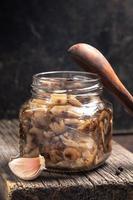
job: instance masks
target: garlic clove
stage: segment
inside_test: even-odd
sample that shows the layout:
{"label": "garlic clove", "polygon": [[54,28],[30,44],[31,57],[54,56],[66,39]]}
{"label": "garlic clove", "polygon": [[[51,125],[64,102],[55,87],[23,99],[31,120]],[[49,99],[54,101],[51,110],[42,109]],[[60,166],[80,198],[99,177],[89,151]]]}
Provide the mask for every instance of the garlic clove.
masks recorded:
{"label": "garlic clove", "polygon": [[67,103],[67,95],[65,94],[52,94],[51,97],[51,104],[56,105],[56,104],[59,105],[63,105]]}
{"label": "garlic clove", "polygon": [[40,155],[39,157],[33,158],[17,158],[9,162],[9,167],[10,169],[15,175],[24,180],[32,180],[36,178],[41,174],[42,170],[46,169],[45,166],[45,161],[44,157]]}

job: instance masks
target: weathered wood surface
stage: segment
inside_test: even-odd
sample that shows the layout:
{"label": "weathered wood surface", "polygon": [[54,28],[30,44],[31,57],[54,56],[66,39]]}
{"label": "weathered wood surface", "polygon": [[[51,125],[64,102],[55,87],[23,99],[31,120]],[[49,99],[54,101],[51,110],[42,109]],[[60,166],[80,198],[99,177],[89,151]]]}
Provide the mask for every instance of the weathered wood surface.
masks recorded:
{"label": "weathered wood surface", "polygon": [[120,144],[127,149],[133,153],[133,131],[131,135],[131,133],[128,134],[114,135],[113,138],[116,142]]}
{"label": "weathered wood surface", "polygon": [[[65,173],[63,174],[55,173],[44,171],[40,177],[34,181],[23,181],[14,176],[10,171],[7,164],[11,156],[16,155],[18,151],[18,120],[7,121],[9,120],[1,120],[0,123],[0,170],[6,180],[9,198],[9,199],[14,200],[65,200],[69,199],[74,200],[121,200],[133,200],[133,154],[121,146],[114,142],[113,143],[113,149],[112,154],[105,164],[97,169],[90,172],[84,172],[69,174]],[[123,167],[123,171],[119,174],[118,167]],[[1,200],[6,200],[4,199],[0,199]],[[0,190],[2,190],[1,186]]]}

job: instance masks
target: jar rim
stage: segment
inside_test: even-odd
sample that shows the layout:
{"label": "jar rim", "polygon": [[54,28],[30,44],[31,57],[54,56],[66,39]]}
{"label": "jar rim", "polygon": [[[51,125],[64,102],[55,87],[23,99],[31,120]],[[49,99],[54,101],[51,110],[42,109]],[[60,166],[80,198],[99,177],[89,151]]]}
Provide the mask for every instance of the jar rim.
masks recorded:
{"label": "jar rim", "polygon": [[44,72],[33,75],[33,82],[31,86],[32,86],[32,94],[35,95],[39,93],[39,95],[43,94],[44,92],[51,93],[66,93],[66,92],[70,94],[83,95],[83,94],[96,95],[101,93],[102,89],[102,85],[100,79],[100,78],[97,74],[83,71],[51,71],[47,72]]}
{"label": "jar rim", "polygon": [[[87,79],[82,79],[84,81],[91,82],[100,81],[100,76],[99,78],[98,74],[89,72],[81,71],[46,71],[48,72],[44,72],[38,73],[33,75],[33,79],[40,79],[45,80],[52,79],[52,81],[61,79],[61,80],[65,79],[64,80],[70,79],[70,74],[71,76],[74,75],[80,75],[76,78],[85,78]],[[61,76],[63,75],[68,75],[68,77],[63,77]],[[55,77],[50,76],[53,75],[54,75],[55,73]],[[58,75],[62,75],[60,76],[58,78],[57,76]],[[73,78],[72,76],[71,78]],[[82,80],[80,79],[78,79],[80,80]],[[73,80],[74,82],[74,79]]]}

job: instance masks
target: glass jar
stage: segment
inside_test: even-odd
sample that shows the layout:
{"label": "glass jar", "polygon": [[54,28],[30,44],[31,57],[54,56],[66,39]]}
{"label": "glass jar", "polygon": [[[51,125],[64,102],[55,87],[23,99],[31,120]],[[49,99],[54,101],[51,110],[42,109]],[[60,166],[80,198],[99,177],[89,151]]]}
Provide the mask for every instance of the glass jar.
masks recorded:
{"label": "glass jar", "polygon": [[98,166],[104,162],[110,154],[111,150],[112,126],[112,105],[101,97],[102,89],[102,85],[98,76],[95,74],[77,71],[56,71],[52,72],[40,73],[33,76],[32,91],[32,98],[21,107],[20,114],[20,157],[36,157],[40,154],[44,156],[47,168],[49,169],[71,171],[89,170]]}

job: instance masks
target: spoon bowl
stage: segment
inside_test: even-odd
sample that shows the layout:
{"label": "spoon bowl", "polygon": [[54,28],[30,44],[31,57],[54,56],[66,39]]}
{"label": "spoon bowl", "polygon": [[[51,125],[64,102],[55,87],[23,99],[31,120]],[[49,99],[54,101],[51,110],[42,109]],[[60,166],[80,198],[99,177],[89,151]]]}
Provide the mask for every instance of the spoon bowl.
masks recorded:
{"label": "spoon bowl", "polygon": [[120,80],[114,71],[110,64],[100,51],[90,45],[84,43],[80,43],[72,46],[68,49],[69,54],[70,54],[74,61],[87,71],[95,73],[97,73],[100,77],[103,84],[110,92],[117,97],[117,98],[123,105],[129,113],[133,115],[133,97]]}

